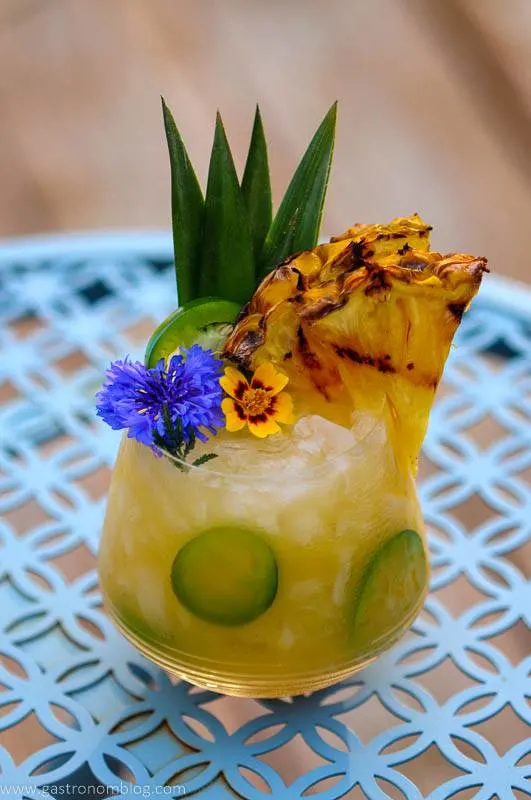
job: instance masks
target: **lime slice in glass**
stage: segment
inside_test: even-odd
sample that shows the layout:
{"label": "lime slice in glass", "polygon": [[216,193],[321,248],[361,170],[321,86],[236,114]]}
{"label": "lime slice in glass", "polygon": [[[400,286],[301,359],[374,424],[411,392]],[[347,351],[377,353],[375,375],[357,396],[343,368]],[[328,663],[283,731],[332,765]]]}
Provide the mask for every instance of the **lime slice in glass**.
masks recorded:
{"label": "lime slice in glass", "polygon": [[425,589],[428,572],[424,546],[419,534],[412,530],[404,530],[389,540],[376,552],[363,577],[354,612],[354,624],[353,633],[359,650],[370,649],[371,645],[395,629],[413,613],[419,602]]}
{"label": "lime slice in glass", "polygon": [[172,565],[171,581],[176,596],[189,611],[204,621],[227,626],[235,626],[251,622],[263,614],[273,603],[278,587],[278,571],[273,551],[261,535],[249,529],[236,527],[216,527],[203,532],[189,541],[178,553]]}
{"label": "lime slice in glass", "polygon": [[146,367],[154,367],[161,358],[167,359],[177,351],[179,347],[189,347],[196,343],[205,349],[211,349],[218,353],[224,341],[241,309],[240,305],[227,300],[211,298],[203,298],[193,301],[178,309],[169,316],[156,328],[149,341],[146,349],[145,360]]}

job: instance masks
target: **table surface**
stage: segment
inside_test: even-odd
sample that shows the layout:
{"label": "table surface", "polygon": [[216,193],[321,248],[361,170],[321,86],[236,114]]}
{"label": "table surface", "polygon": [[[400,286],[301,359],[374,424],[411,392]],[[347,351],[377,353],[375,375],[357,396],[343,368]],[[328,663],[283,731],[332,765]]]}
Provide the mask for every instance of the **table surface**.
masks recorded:
{"label": "table surface", "polygon": [[433,569],[431,593],[413,631],[371,667],[339,685],[308,696],[261,702],[223,697],[170,679],[136,652],[113,627],[102,611],[94,558],[118,436],[95,420],[93,397],[110,358],[127,353],[140,356],[148,332],[175,304],[169,236],[104,234],[96,236],[48,237],[5,244],[0,250],[0,714],[0,792],[13,797],[124,795],[285,800],[356,798],[510,798],[531,796],[531,331],[531,300],[527,290],[488,277],[474,306],[466,317],[449,361],[424,448],[420,492],[429,529]]}

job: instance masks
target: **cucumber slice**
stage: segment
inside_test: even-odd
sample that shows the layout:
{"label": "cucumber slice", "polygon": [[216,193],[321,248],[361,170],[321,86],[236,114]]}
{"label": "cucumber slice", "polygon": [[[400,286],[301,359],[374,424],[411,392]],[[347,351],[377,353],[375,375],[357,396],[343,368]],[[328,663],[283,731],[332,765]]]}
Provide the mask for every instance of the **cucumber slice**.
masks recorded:
{"label": "cucumber slice", "polygon": [[158,326],[152,335],[147,346],[145,356],[145,363],[147,367],[154,367],[161,358],[168,359],[180,346],[189,347],[197,343],[205,349],[217,350],[229,330],[228,326],[234,322],[241,309],[239,305],[230,301],[213,298],[202,298],[190,302],[175,311]]}
{"label": "cucumber slice", "polygon": [[171,569],[171,582],[176,596],[187,609],[202,620],[226,626],[236,626],[251,622],[263,614],[273,603],[278,588],[278,570],[273,551],[260,535],[249,529],[234,527],[217,527],[204,532],[189,541],[177,554]]}
{"label": "cucumber slice", "polygon": [[379,549],[368,566],[361,584],[354,612],[354,634],[356,643],[360,650],[369,649],[382,637],[396,629],[414,611],[422,596],[426,586],[428,572],[426,556],[422,539],[414,530],[403,530],[388,541]]}

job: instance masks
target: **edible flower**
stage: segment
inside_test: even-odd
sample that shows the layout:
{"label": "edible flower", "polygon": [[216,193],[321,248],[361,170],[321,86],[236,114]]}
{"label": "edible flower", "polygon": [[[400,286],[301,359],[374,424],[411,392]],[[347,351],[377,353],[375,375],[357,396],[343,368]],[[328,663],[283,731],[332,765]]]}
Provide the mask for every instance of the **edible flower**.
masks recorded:
{"label": "edible flower", "polygon": [[221,361],[214,357],[212,351],[203,349],[197,344],[172,356],[166,364],[163,358],[152,368],[147,368],[140,362],[132,362],[127,358],[113,362],[106,372],[106,381],[96,397],[98,415],[114,430],[127,429],[129,437],[151,447],[157,452],[162,449],[181,457],[189,452],[196,440],[207,441],[207,433],[215,434],[218,428],[223,427],[224,419],[221,410],[222,390],[220,386]]}
{"label": "edible flower", "polygon": [[240,430],[247,425],[252,434],[260,438],[264,438],[280,431],[278,423],[293,424],[293,405],[291,395],[282,391],[288,382],[288,377],[277,371],[271,363],[265,362],[258,367],[250,381],[238,370],[231,366],[225,368],[224,375],[219,381],[228,396],[222,402],[221,407],[225,417],[226,428],[230,433]]}

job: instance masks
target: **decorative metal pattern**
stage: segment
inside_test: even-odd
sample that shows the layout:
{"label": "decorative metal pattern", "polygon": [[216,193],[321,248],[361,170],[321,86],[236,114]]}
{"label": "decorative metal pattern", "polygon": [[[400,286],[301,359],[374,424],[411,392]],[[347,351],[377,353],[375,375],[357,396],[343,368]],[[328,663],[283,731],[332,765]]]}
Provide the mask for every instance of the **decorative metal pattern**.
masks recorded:
{"label": "decorative metal pattern", "polygon": [[531,304],[492,278],[463,324],[427,438],[421,495],[431,535],[434,570],[432,592],[413,632],[369,669],[341,685],[307,697],[259,702],[223,698],[171,680],[132,649],[111,626],[100,606],[94,559],[103,512],[105,487],[118,439],[94,418],[93,396],[110,357],[128,352],[137,355],[148,329],[171,309],[174,293],[169,265],[170,241],[165,235],[46,239],[5,246],[0,254],[0,687],[0,784],[5,797],[43,797],[62,793],[186,796],[208,799],[287,800],[353,798],[507,798],[531,796],[531,581],[531,442]]}

